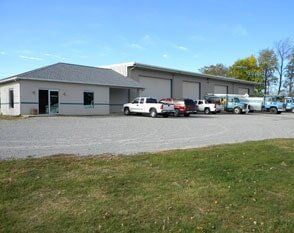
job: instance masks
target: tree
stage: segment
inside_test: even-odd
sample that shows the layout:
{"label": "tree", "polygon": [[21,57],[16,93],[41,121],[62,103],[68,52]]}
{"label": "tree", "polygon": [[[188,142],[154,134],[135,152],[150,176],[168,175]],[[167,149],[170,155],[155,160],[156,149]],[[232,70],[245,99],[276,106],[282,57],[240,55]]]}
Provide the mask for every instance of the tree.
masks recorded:
{"label": "tree", "polygon": [[275,82],[276,78],[274,75],[277,66],[278,60],[277,62],[277,57],[273,49],[264,49],[259,52],[258,61],[258,62],[263,80],[264,90],[264,95],[269,94],[270,85],[274,80]]}
{"label": "tree", "polygon": [[290,39],[288,38],[289,39],[281,40],[275,43],[275,48],[276,54],[278,58],[278,63],[276,69],[278,73],[279,77],[278,78],[278,96],[281,92],[281,89],[283,81],[283,77],[285,73],[286,69],[286,62],[290,55],[292,49],[292,43]]}
{"label": "tree", "polygon": [[201,73],[206,74],[220,76],[224,76],[226,77],[228,73],[228,68],[224,65],[220,63],[219,63],[215,65],[205,66],[202,68],[200,70]]}
{"label": "tree", "polygon": [[289,58],[289,62],[286,67],[286,70],[285,75],[286,79],[284,83],[284,87],[287,88],[288,88],[288,95],[290,96],[294,96],[294,89],[293,91],[294,83],[294,48],[292,52],[292,53]]}
{"label": "tree", "polygon": [[246,58],[237,60],[229,69],[228,75],[231,77],[248,81],[260,82],[262,81],[262,77],[260,68],[258,65],[258,64],[257,60],[255,56],[251,55],[251,56]]}

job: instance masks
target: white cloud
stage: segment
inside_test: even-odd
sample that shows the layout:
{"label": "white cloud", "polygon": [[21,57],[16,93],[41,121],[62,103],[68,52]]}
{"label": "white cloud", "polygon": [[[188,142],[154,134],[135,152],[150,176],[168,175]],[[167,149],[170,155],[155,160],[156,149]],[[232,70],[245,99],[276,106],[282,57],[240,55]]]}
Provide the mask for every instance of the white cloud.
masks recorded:
{"label": "white cloud", "polygon": [[186,51],[188,50],[189,49],[183,46],[178,46],[178,49],[185,51]]}
{"label": "white cloud", "polygon": [[139,44],[135,43],[131,43],[133,44],[130,44],[130,47],[137,49],[144,49],[144,47]]}
{"label": "white cloud", "polygon": [[179,50],[186,51],[188,51],[188,48],[182,45],[172,44],[173,47]]}
{"label": "white cloud", "polygon": [[43,60],[44,60],[44,59],[37,57],[33,57],[29,56],[19,55],[19,58],[30,60],[41,60],[39,61]]}
{"label": "white cloud", "polygon": [[163,54],[162,57],[166,59],[166,58],[170,57],[166,54]]}
{"label": "white cloud", "polygon": [[6,53],[4,51],[0,51],[0,55],[5,55]]}

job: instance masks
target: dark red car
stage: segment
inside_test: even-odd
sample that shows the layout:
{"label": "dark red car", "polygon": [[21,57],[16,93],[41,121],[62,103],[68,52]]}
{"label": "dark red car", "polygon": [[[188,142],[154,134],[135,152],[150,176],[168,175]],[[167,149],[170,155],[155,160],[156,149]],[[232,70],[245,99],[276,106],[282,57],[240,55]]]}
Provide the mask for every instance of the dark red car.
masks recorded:
{"label": "dark red car", "polygon": [[174,105],[175,111],[174,115],[178,117],[178,116],[182,115],[186,117],[187,117],[192,113],[196,113],[197,111],[197,107],[195,102],[191,99],[182,99],[164,98],[166,99],[161,99],[159,102],[161,103],[172,104]]}

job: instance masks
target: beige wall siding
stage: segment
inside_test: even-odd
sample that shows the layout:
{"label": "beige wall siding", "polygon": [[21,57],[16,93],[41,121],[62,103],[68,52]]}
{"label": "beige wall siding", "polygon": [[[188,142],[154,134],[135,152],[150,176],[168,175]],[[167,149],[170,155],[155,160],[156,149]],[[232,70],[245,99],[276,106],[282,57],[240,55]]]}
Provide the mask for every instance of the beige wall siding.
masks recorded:
{"label": "beige wall siding", "polygon": [[[0,84],[0,98],[1,100],[0,113],[4,115],[14,115],[12,116],[20,115],[20,83],[18,82],[11,82],[4,84]],[[9,90],[13,90],[14,94],[14,108],[10,108],[9,103]]]}
{"label": "beige wall siding", "polygon": [[[59,114],[64,115],[100,115],[109,114],[109,88],[101,86],[94,85],[74,84],[57,82],[53,82],[35,81],[21,80],[21,115],[30,115],[33,108],[34,109],[38,109],[38,98],[39,90],[59,90]],[[83,105],[83,95],[84,91],[94,92],[94,99],[95,105],[93,109]]]}
{"label": "beige wall siding", "polygon": [[124,89],[110,88],[110,113],[118,113],[122,112],[123,104],[128,103],[129,101],[129,91],[128,89]]}

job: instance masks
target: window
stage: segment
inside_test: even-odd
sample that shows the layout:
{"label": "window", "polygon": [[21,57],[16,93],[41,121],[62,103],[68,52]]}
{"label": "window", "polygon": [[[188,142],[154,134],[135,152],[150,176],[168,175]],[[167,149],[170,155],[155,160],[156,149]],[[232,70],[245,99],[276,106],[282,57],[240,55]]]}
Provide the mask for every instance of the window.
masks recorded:
{"label": "window", "polygon": [[14,93],[13,89],[10,89],[9,92],[9,106],[10,108],[14,108]]}
{"label": "window", "polygon": [[203,104],[203,101],[198,101],[199,106],[200,105]]}
{"label": "window", "polygon": [[132,103],[134,104],[138,104],[139,102],[139,98],[135,98],[137,99],[134,99]]}
{"label": "window", "polygon": [[152,98],[147,98],[146,101],[146,103],[157,103],[157,100]]}
{"label": "window", "polygon": [[84,92],[84,106],[94,107],[94,93],[92,92]]}
{"label": "window", "polygon": [[144,98],[141,98],[140,100],[140,104],[143,104],[144,102]]}

